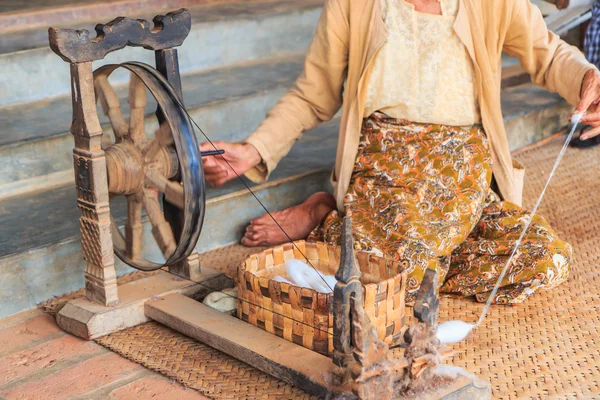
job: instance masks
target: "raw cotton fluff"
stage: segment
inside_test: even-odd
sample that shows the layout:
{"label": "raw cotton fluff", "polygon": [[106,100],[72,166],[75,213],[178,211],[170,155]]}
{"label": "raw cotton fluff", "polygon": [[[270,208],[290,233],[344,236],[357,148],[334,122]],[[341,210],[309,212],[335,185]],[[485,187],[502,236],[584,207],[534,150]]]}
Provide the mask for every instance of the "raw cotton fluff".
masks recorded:
{"label": "raw cotton fluff", "polygon": [[238,302],[237,298],[238,296],[238,292],[237,288],[232,288],[228,289],[224,289],[224,290],[211,293],[204,299],[203,304],[207,305],[207,306],[222,312],[232,314],[236,311]]}
{"label": "raw cotton fluff", "polygon": [[286,272],[289,279],[281,276],[276,276],[272,279],[278,282],[283,282],[303,287],[309,288],[322,293],[331,293],[337,282],[335,277],[323,274],[317,271],[317,270],[301,261],[294,259],[286,261]]}
{"label": "raw cotton fluff", "polygon": [[437,331],[436,336],[439,341],[444,344],[455,343],[459,342],[466,338],[468,335],[476,325],[469,324],[461,321],[448,321],[441,324],[437,327]]}

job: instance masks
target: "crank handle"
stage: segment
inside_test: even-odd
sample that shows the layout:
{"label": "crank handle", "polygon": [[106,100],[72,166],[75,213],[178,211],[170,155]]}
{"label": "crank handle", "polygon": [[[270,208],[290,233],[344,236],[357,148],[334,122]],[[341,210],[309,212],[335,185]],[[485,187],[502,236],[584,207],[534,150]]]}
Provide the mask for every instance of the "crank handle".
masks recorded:
{"label": "crank handle", "polygon": [[201,153],[201,157],[203,157],[221,155],[225,153],[225,150],[220,149],[218,150],[213,150],[202,152]]}

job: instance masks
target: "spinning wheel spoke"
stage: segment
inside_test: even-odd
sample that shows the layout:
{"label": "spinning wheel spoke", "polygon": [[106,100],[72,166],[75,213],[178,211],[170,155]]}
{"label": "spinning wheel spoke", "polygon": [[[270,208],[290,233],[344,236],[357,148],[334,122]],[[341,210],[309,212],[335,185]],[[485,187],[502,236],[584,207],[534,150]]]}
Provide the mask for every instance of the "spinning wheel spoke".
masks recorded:
{"label": "spinning wheel spoke", "polygon": [[117,142],[120,142],[122,138],[128,134],[128,126],[123,117],[121,112],[119,99],[110,84],[106,75],[100,74],[95,78],[94,83],[97,98],[100,102],[104,113],[109,119]]}
{"label": "spinning wheel spoke", "polygon": [[127,196],[128,206],[128,219],[125,227],[126,239],[126,251],[128,256],[133,260],[137,260],[141,258],[141,253],[143,238],[142,209],[143,205],[141,194],[135,194]]}
{"label": "spinning wheel spoke", "polygon": [[157,171],[149,168],[145,173],[146,180],[149,185],[163,193],[167,201],[181,209],[184,209],[184,193],[183,186],[177,182],[171,181],[165,178],[162,174]]}
{"label": "spinning wheel spoke", "polygon": [[144,189],[143,196],[143,203],[152,226],[152,233],[165,258],[168,259],[174,252],[176,248],[176,243],[174,235],[170,225],[165,219],[160,207],[156,193],[150,189]]}
{"label": "spinning wheel spoke", "polygon": [[145,160],[148,162],[152,162],[156,157],[161,147],[166,147],[175,145],[172,136],[171,130],[167,122],[163,122],[159,127],[154,133],[155,138],[147,147],[145,151]]}
{"label": "spinning wheel spoke", "polygon": [[135,74],[131,73],[129,88],[130,121],[129,124],[129,137],[138,145],[146,140],[144,122],[145,115],[144,111],[147,104],[146,95],[146,88],[143,83]]}

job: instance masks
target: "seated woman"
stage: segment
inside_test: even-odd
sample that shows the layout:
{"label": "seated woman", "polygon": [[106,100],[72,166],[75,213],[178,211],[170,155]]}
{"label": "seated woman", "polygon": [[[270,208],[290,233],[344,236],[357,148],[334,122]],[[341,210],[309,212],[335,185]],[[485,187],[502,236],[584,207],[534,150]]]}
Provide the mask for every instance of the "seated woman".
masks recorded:
{"label": "seated woman", "polygon": [[[441,273],[441,292],[475,297],[479,301],[486,301],[529,215],[520,207],[524,169],[511,158],[500,107],[501,51],[516,57],[535,83],[558,93],[583,112],[592,108],[583,121],[596,127],[588,136],[599,133],[600,115],[595,109],[600,99],[600,75],[576,48],[569,45],[547,30],[540,11],[527,0],[327,0],[306,60],[304,72],[252,135],[242,144],[218,143],[226,151],[225,158],[239,172],[256,181],[264,181],[302,133],[333,117],[342,106],[341,124],[333,178],[334,196],[318,192],[296,207],[274,213],[275,219],[293,239],[311,239],[339,243],[342,212],[352,218],[356,244],[359,249],[409,262],[408,301],[414,300],[426,268],[435,268]],[[567,278],[572,260],[572,247],[560,239],[544,219],[535,215],[530,229],[493,302],[504,304],[519,303],[538,290],[553,288]],[[285,242],[287,237],[268,215],[251,222],[242,241],[246,246],[273,245]],[[236,177],[221,158],[205,159],[206,178],[214,187]]]}

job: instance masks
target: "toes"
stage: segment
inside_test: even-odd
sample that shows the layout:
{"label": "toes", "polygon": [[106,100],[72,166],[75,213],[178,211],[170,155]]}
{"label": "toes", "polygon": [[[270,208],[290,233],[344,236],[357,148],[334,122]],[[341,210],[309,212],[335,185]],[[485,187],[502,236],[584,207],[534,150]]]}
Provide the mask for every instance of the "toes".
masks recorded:
{"label": "toes", "polygon": [[260,226],[258,226],[254,224],[250,223],[246,228],[245,232],[248,233],[258,232],[260,230]]}
{"label": "toes", "polygon": [[249,240],[254,242],[258,242],[266,240],[267,235],[264,232],[253,229],[249,227],[248,227],[244,235],[244,239]]}
{"label": "toes", "polygon": [[273,222],[273,220],[270,215],[266,214],[262,216],[251,221],[251,224],[254,225],[265,225]]}
{"label": "toes", "polygon": [[242,244],[247,247],[253,247],[264,246],[265,244],[266,243],[258,240],[253,240],[246,238],[248,237],[243,237],[241,241]]}
{"label": "toes", "polygon": [[269,236],[267,231],[264,228],[262,229],[259,227],[253,225],[249,225],[246,229],[244,236],[241,241],[244,246],[250,247],[263,246],[267,244],[269,240]]}

